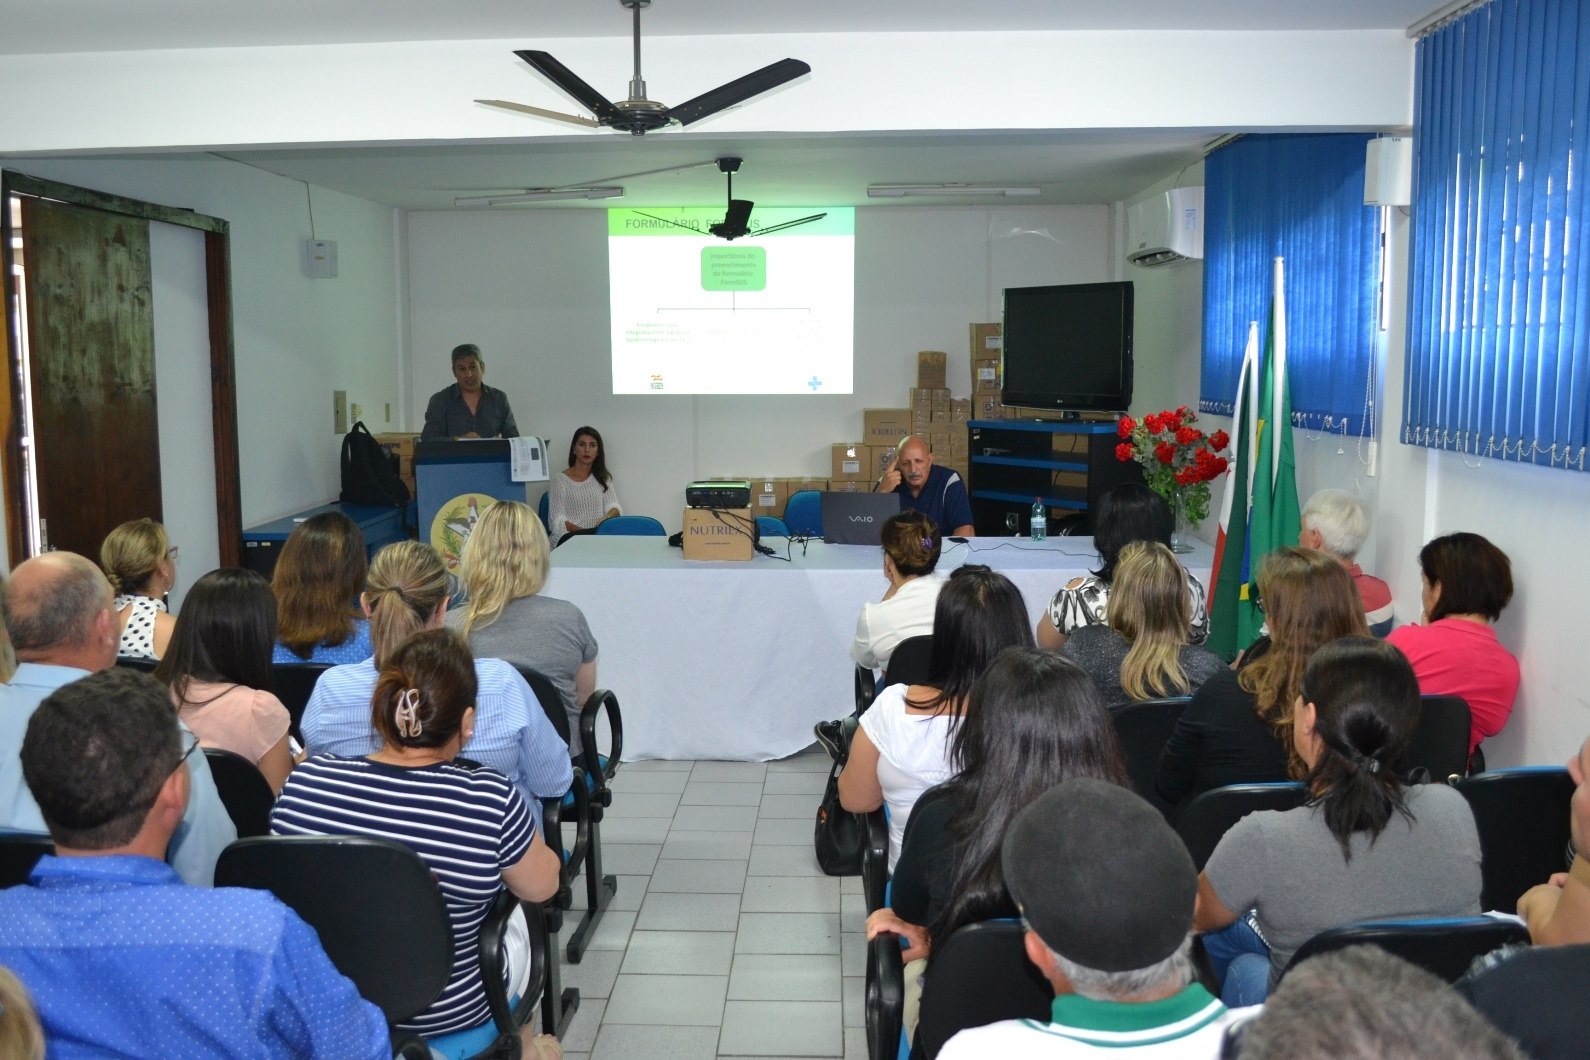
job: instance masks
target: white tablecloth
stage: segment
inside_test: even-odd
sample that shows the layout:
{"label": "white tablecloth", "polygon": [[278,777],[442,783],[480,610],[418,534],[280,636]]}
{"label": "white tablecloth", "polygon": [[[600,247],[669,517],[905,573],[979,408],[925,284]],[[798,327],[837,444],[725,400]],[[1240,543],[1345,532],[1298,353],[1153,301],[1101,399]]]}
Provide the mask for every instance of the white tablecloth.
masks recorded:
{"label": "white tablecloth", "polygon": [[[687,561],[661,537],[576,536],[554,551],[547,595],[572,601],[582,609],[599,644],[598,683],[618,695],[624,720],[623,759],[703,759],[757,761],[788,756],[811,744],[813,723],[846,715],[853,709],[853,667],[848,654],[861,604],[881,597],[887,586],[879,547],[794,543],[790,562],[761,556],[741,563]],[[965,545],[947,542],[936,574],[943,575],[965,563],[984,563],[1008,575],[1024,595],[1033,624],[1060,585],[1098,564],[1090,538],[1054,538],[1040,544],[1017,538],[972,538]],[[1200,542],[1182,562],[1206,584],[1213,552]],[[780,557],[785,556],[785,539],[767,538]]]}

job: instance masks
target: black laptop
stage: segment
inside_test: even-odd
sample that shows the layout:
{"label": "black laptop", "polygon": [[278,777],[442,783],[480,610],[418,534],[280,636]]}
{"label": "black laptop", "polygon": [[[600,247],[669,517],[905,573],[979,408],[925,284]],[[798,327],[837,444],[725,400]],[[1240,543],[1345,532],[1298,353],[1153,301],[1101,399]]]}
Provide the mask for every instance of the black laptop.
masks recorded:
{"label": "black laptop", "polygon": [[873,493],[823,492],[821,496],[821,511],[824,541],[829,543],[880,546],[883,522],[900,512],[900,496],[893,492]]}

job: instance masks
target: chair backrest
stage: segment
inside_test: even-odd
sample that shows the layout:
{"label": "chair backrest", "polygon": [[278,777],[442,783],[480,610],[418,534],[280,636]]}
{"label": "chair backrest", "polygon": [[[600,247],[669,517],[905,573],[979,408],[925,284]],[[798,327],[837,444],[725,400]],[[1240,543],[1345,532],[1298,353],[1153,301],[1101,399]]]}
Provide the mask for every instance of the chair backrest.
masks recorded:
{"label": "chair backrest", "polygon": [[1441,783],[1467,774],[1471,717],[1469,705],[1461,696],[1422,696],[1419,721],[1401,765],[1402,771],[1420,768],[1428,770],[1431,779]]}
{"label": "chair backrest", "polygon": [[0,834],[0,889],[25,883],[40,858],[54,851],[53,841],[47,835],[12,833]]}
{"label": "chair backrest", "polygon": [[1026,1018],[1048,1022],[1054,989],[1026,956],[1021,922],[1002,920],[976,923],[957,928],[944,942],[935,942],[930,975],[925,978],[917,1040],[930,1060],[956,1032],[1006,1019]]}
{"label": "chair backrest", "polygon": [[1178,832],[1192,857],[1195,867],[1201,871],[1221,838],[1231,826],[1248,814],[1260,810],[1287,810],[1303,804],[1307,799],[1307,790],[1302,784],[1288,782],[1230,785],[1201,793],[1180,810],[1175,823]]}
{"label": "chair backrest", "polygon": [[821,537],[823,533],[821,510],[821,493],[814,490],[801,490],[793,494],[788,498],[783,519],[791,534],[799,536],[812,536]]}
{"label": "chair backrest", "polygon": [[756,521],[759,534],[764,537],[772,536],[781,537],[788,537],[790,533],[788,527],[783,520],[776,517],[766,516],[757,516]]}
{"label": "chair backrest", "polygon": [[254,763],[232,752],[216,748],[204,747],[203,751],[220,798],[234,824],[239,838],[270,835],[269,817],[275,801],[275,794]]}
{"label": "chair backrest", "polygon": [[1295,953],[1283,975],[1310,957],[1358,944],[1372,944],[1425,969],[1448,983],[1455,982],[1465,975],[1473,959],[1504,945],[1530,942],[1527,929],[1515,920],[1477,916],[1467,917],[1357,923],[1327,930],[1306,941]]}
{"label": "chair backrest", "polygon": [[306,707],[319,676],[330,668],[330,664],[318,663],[277,663],[272,665],[272,676],[275,694],[288,711],[290,719],[290,734],[302,743],[300,724]]}
{"label": "chair backrest", "polygon": [[1157,795],[1155,783],[1162,751],[1190,698],[1185,696],[1148,700],[1131,703],[1111,711],[1111,716],[1133,786],[1137,793],[1164,810],[1165,806]]}
{"label": "chair backrest", "polygon": [[535,695],[546,716],[565,743],[568,744],[571,738],[569,720],[561,694],[546,675],[530,667],[514,664],[515,668],[526,681]]}
{"label": "chair backrest", "polygon": [[666,537],[666,530],[659,521],[649,516],[639,516],[621,515],[603,521],[598,526],[596,532],[599,536],[655,536]]}
{"label": "chair backrest", "polygon": [[315,929],[331,962],[354,983],[361,995],[381,1008],[389,1023],[400,1022],[426,1009],[446,985],[452,965],[452,936],[445,905],[428,866],[411,849],[396,842],[362,836],[275,836],[240,840],[225,848],[216,865],[215,885],[267,889]]}
{"label": "chair backrest", "polygon": [[537,506],[537,511],[544,528],[550,533],[549,512],[549,491],[542,494]]}
{"label": "chair backrest", "polygon": [[158,664],[158,659],[151,657],[126,657],[118,656],[115,663],[117,667],[125,668],[145,673],[153,673]]}
{"label": "chair backrest", "polygon": [[1482,850],[1482,909],[1512,911],[1525,891],[1568,867],[1566,852],[1570,838],[1570,804],[1576,787],[1566,768],[1538,767],[1487,772],[1459,780],[1455,785],[1472,809]]}
{"label": "chair backrest", "polygon": [[923,684],[929,679],[932,648],[932,636],[920,635],[903,639],[891,654],[878,690],[893,684]]}

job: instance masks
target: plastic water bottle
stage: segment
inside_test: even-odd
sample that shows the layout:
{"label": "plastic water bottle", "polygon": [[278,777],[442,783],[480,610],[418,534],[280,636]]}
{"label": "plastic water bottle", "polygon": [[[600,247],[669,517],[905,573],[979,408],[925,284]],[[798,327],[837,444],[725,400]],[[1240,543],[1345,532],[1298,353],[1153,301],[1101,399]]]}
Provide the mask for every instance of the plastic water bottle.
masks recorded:
{"label": "plastic water bottle", "polygon": [[1041,498],[1035,497],[1031,510],[1030,525],[1030,537],[1032,541],[1039,542],[1045,541],[1047,536],[1047,514]]}

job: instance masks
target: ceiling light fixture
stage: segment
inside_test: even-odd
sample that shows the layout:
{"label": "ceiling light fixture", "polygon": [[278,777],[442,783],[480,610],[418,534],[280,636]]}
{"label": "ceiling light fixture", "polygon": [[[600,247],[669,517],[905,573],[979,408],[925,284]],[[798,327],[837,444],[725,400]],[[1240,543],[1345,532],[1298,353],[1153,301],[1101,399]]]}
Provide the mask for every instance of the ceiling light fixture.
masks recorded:
{"label": "ceiling light fixture", "polygon": [[937,184],[881,184],[869,185],[867,192],[870,198],[924,197],[931,196],[971,196],[1016,197],[1037,196],[1042,192],[1039,186],[1014,186],[980,185],[957,183]]}
{"label": "ceiling light fixture", "polygon": [[622,197],[625,189],[621,186],[594,186],[552,189],[527,189],[521,192],[454,198],[454,205],[458,207],[507,205],[521,203],[568,200],[592,200]]}

